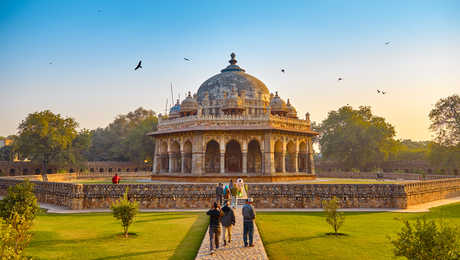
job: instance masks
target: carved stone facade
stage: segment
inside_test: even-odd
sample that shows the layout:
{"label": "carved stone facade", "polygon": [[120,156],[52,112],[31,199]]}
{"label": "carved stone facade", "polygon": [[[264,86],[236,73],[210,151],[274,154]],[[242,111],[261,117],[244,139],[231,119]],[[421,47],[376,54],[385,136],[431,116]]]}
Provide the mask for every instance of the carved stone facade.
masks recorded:
{"label": "carved stone facade", "polygon": [[212,174],[240,174],[244,176],[297,175],[314,176],[315,172],[313,157],[312,137],[319,134],[311,129],[311,124],[308,112],[305,119],[298,119],[296,110],[290,103],[286,104],[277,94],[270,94],[267,87],[258,79],[248,74],[236,64],[235,56],[232,52],[229,66],[202,84],[196,94],[189,94],[181,104],[177,103],[171,110],[169,115],[159,115],[158,131],[149,134],[155,138],[156,142],[153,170],[153,175],[185,175],[200,176]]}

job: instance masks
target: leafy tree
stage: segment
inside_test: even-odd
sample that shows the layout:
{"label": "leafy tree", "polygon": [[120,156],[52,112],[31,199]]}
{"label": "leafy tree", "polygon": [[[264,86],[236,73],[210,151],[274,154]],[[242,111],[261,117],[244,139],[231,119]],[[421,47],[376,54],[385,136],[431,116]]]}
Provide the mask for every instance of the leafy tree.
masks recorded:
{"label": "leafy tree", "polygon": [[429,147],[429,152],[428,156],[431,164],[439,168],[456,169],[460,169],[460,143],[456,145],[447,146],[437,143],[431,143]]}
{"label": "leafy tree", "polygon": [[429,155],[430,147],[430,141],[413,141],[409,139],[403,140],[397,141],[396,150],[391,159],[393,160],[404,161],[427,160]]}
{"label": "leafy tree", "polygon": [[419,217],[413,225],[407,220],[404,220],[404,225],[402,229],[398,234],[397,238],[391,241],[394,247],[394,252],[395,256],[404,256],[410,260],[414,260],[437,259],[441,260],[460,259],[460,247],[459,232],[458,228],[449,226],[443,223],[437,224],[434,220],[428,221],[423,217],[422,221]]}
{"label": "leafy tree", "polygon": [[382,162],[388,159],[390,155],[396,151],[395,131],[393,126],[386,122],[384,118],[372,115],[371,108],[366,106],[360,106],[358,110],[354,110],[351,106],[345,106],[336,111],[330,111],[327,118],[323,121],[320,127],[321,138],[320,139],[321,152],[324,159],[338,162],[349,168],[374,168],[380,166]]}
{"label": "leafy tree", "polygon": [[429,117],[432,122],[430,128],[436,135],[436,141],[441,144],[448,146],[456,145],[456,144],[460,143],[460,96],[456,94],[439,100],[429,114]]}
{"label": "leafy tree", "polygon": [[0,149],[0,161],[12,161],[13,157],[13,151],[12,146],[5,146],[1,148]]}
{"label": "leafy tree", "polygon": [[68,152],[71,148],[74,140],[77,136],[77,131],[78,123],[72,118],[64,118],[59,114],[55,114],[48,110],[43,111],[30,114],[23,120],[19,126],[18,138],[15,142],[15,150],[19,152],[22,156],[26,156],[33,161],[42,162],[43,164],[43,172],[46,172],[48,163],[54,160],[65,158],[64,154]]}
{"label": "leafy tree", "polygon": [[134,222],[134,218],[138,211],[138,203],[135,201],[129,201],[128,196],[128,190],[127,188],[123,196],[123,197],[111,205],[111,207],[113,214],[115,218],[121,220],[121,224],[123,229],[123,233],[125,237],[128,237],[128,229],[130,225]]}
{"label": "leafy tree", "polygon": [[155,114],[152,110],[146,110],[141,107],[125,115],[118,115],[115,120],[104,129],[100,128],[92,131],[91,146],[88,153],[88,159],[96,161],[98,160],[107,161],[113,160],[116,161],[130,161],[143,162],[145,159],[151,161],[154,153],[154,140],[146,134],[155,130],[157,125],[157,118]]}
{"label": "leafy tree", "polygon": [[339,207],[339,201],[335,196],[330,200],[323,200],[323,207],[326,213],[326,222],[333,228],[335,236],[339,234],[338,231],[343,224],[345,219],[345,217],[342,212],[338,212],[337,210]]}
{"label": "leafy tree", "polygon": [[2,259],[18,259],[22,258],[24,250],[28,245],[32,237],[31,229],[33,224],[33,221],[39,209],[35,195],[33,193],[33,184],[27,181],[25,181],[9,188],[7,194],[4,199],[0,201],[0,215],[2,219],[2,228],[0,236]]}

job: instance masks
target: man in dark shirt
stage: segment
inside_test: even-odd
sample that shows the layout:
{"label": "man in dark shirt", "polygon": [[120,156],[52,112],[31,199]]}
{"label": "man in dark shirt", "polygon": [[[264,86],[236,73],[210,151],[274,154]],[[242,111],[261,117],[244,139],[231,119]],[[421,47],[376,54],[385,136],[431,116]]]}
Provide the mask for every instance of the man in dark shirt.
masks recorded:
{"label": "man in dark shirt", "polygon": [[251,206],[252,202],[252,198],[248,198],[245,205],[244,205],[242,209],[243,221],[244,219],[243,228],[243,237],[244,245],[245,247],[249,246],[252,247],[254,246],[253,242],[254,224],[254,220],[256,216],[254,208]]}
{"label": "man in dark shirt", "polygon": [[221,232],[221,218],[223,215],[222,211],[220,210],[220,206],[215,201],[212,208],[206,214],[210,216],[209,236],[210,238],[210,251],[212,255],[214,252],[214,245],[216,250],[219,248],[219,239]]}
{"label": "man in dark shirt", "polygon": [[219,205],[222,205],[223,192],[224,192],[222,183],[221,184],[220,182],[216,188],[216,200],[218,204],[219,202]]}

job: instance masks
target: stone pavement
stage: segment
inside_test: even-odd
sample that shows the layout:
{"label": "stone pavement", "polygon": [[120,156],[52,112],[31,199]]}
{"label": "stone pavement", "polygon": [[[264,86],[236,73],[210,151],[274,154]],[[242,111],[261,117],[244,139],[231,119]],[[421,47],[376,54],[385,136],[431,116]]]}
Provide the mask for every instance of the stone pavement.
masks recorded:
{"label": "stone pavement", "polygon": [[212,255],[210,255],[209,244],[209,230],[207,230],[204,238],[202,242],[201,246],[195,259],[197,260],[214,259],[235,259],[239,260],[244,259],[268,259],[264,246],[261,239],[256,225],[254,225],[254,247],[244,247],[243,236],[243,219],[240,207],[233,210],[235,213],[236,223],[232,230],[232,242],[228,245],[224,247],[222,240],[222,233],[219,241],[221,241],[219,249],[214,251],[216,252]]}

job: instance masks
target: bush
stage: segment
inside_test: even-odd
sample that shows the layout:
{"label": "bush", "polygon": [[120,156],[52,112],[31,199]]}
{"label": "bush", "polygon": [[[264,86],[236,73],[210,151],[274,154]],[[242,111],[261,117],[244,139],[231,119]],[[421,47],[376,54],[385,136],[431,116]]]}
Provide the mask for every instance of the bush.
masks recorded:
{"label": "bush", "polygon": [[138,211],[138,204],[136,201],[132,201],[132,202],[128,200],[128,190],[127,188],[123,196],[123,197],[111,205],[111,208],[113,212],[114,217],[117,219],[121,220],[121,224],[123,229],[123,233],[125,237],[128,237],[128,229],[130,225],[134,222],[134,218]]}
{"label": "bush", "polygon": [[0,236],[1,246],[1,259],[19,259],[23,258],[23,252],[28,245],[32,237],[32,233],[30,230],[32,227],[34,219],[39,209],[35,195],[33,193],[33,184],[27,181],[8,188],[8,193],[3,200],[0,201],[0,215],[2,219],[2,227]]}
{"label": "bush", "polygon": [[338,199],[334,196],[330,201],[324,200],[323,203],[323,207],[326,213],[326,222],[333,228],[335,236],[336,235],[340,234],[338,232],[339,228],[343,225],[345,218],[344,214],[336,210],[339,208],[339,203]]}
{"label": "bush", "polygon": [[422,220],[418,218],[413,226],[408,220],[404,220],[404,226],[396,239],[391,241],[394,247],[394,252],[395,256],[404,256],[410,260],[437,259],[447,260],[460,259],[460,249],[459,232],[458,227],[453,227],[446,225],[441,221],[438,225],[434,220],[428,221],[424,218]]}

